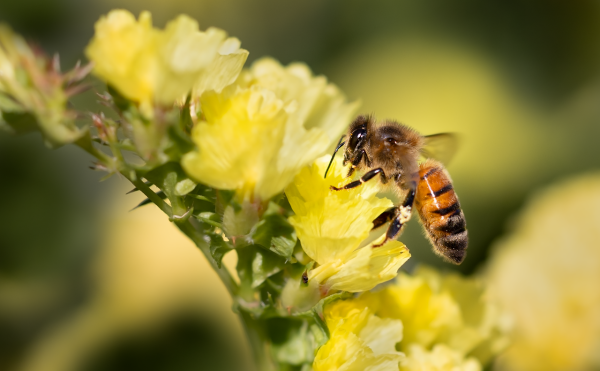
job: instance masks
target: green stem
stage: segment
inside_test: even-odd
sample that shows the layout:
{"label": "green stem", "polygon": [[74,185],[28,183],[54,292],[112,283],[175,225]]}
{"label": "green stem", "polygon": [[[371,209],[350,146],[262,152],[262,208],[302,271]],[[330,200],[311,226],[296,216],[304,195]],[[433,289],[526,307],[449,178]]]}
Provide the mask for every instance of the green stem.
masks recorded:
{"label": "green stem", "polygon": [[273,362],[269,353],[269,349],[265,339],[263,326],[252,318],[250,314],[242,310],[239,313],[247,338],[249,342],[258,371],[272,371],[277,370],[277,366]]}
{"label": "green stem", "polygon": [[113,163],[113,159],[109,156],[103,152],[99,150],[94,146],[90,136],[89,132],[87,132],[79,139],[74,143],[88,153],[93,156],[107,166]]}
{"label": "green stem", "polygon": [[159,196],[155,192],[151,190],[149,186],[144,183],[140,178],[136,176],[135,178],[131,177],[128,171],[122,171],[121,174],[126,177],[129,181],[149,199],[161,209],[164,213],[170,217],[172,217],[172,208]]}
{"label": "green stem", "polygon": [[209,244],[203,239],[201,234],[193,227],[189,221],[184,223],[175,223],[180,230],[194,242],[204,255],[223,283],[232,297],[235,297],[238,291],[238,286],[237,284],[225,266],[218,266],[211,253]]}

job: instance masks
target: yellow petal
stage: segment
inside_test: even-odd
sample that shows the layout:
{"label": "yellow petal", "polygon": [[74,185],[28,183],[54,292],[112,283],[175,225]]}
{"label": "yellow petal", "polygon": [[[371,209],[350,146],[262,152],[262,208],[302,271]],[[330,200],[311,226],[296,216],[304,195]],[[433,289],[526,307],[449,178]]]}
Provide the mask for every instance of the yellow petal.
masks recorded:
{"label": "yellow petal", "polygon": [[240,41],[236,38],[228,38],[220,47],[217,57],[215,57],[211,64],[200,76],[196,81],[193,94],[200,97],[204,92],[213,90],[219,93],[227,86],[233,83],[239,75],[248,56],[248,51],[240,48]]}
{"label": "yellow petal", "polygon": [[370,290],[379,284],[395,278],[399,269],[409,258],[410,254],[402,242],[395,241],[391,241],[380,247],[373,248],[372,244],[356,250],[345,259],[344,261],[340,260],[322,265],[314,269],[309,272],[309,280],[314,279],[320,282],[330,290],[340,290],[352,292],[358,292]]}
{"label": "yellow petal", "polygon": [[[159,59],[161,63],[161,71],[156,77],[156,100],[164,104],[172,104],[174,101],[184,99],[201,77],[203,71],[208,69],[218,56],[218,52],[227,37],[226,32],[212,27],[205,32],[200,32],[196,21],[186,16],[182,15],[168,23],[160,38],[159,45]],[[222,71],[217,70],[209,73],[218,74]]]}

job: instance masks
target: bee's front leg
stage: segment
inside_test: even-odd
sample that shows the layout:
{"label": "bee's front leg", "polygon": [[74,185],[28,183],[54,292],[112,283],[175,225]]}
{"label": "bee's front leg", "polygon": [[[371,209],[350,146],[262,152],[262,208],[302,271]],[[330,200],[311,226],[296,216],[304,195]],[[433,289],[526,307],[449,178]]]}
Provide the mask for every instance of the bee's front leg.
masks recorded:
{"label": "bee's front leg", "polygon": [[382,168],[378,168],[370,171],[363,175],[360,179],[347,184],[343,187],[339,188],[332,186],[331,185],[329,189],[338,191],[343,190],[354,188],[360,185],[373,178],[378,174],[381,174],[382,181],[383,183],[387,182],[387,178]]}
{"label": "bee's front leg", "polygon": [[352,161],[352,163],[347,175],[347,177],[351,177],[357,167],[361,162],[364,158],[365,164],[368,168],[369,167],[371,163],[370,159],[369,159],[365,149],[361,149],[357,154]]}

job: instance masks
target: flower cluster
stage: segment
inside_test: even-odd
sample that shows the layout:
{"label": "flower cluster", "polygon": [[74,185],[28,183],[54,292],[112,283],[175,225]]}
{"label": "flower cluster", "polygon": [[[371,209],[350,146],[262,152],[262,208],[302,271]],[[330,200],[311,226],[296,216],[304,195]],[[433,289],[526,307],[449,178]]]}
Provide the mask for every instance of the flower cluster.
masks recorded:
{"label": "flower cluster", "polygon": [[295,63],[285,68],[272,59],[267,58],[256,61],[250,69],[244,71],[235,83],[221,92],[210,92],[199,97],[204,119],[192,130],[192,138],[199,149],[184,156],[182,163],[185,170],[198,181],[220,189],[237,190],[240,199],[252,199],[266,200],[281,192],[301,169],[326,152],[339,137],[355,112],[356,104],[347,103],[344,97],[334,85],[328,84],[323,77],[313,77],[305,65]]}
{"label": "flower cluster", "polygon": [[125,97],[139,103],[148,116],[152,115],[151,107],[155,104],[169,106],[179,100],[183,100],[192,90],[198,95],[207,90],[220,90],[234,81],[241,70],[248,54],[246,50],[240,49],[240,41],[234,38],[227,38],[227,34],[222,30],[213,27],[202,33],[196,21],[183,15],[168,23],[164,30],[153,29],[150,12],[142,12],[137,22],[132,14],[124,10],[114,10],[96,23],[94,37],[86,49],[87,57],[95,63],[93,72],[114,88]]}
{"label": "flower cluster", "polygon": [[[481,370],[490,359],[501,351],[507,342],[500,325],[500,318],[493,304],[484,299],[482,284],[478,280],[465,278],[455,274],[443,275],[429,268],[421,267],[412,275],[401,273],[396,282],[378,291],[364,293],[357,298],[333,303],[325,309],[325,318],[332,333],[329,342],[319,350],[315,360],[315,370],[323,364],[359,370],[358,363],[362,358],[355,358],[356,350],[345,353],[345,349],[359,349],[388,357],[397,355],[396,348],[405,356],[399,359],[401,370]],[[376,342],[370,342],[363,339],[369,339],[356,319],[356,315],[363,312],[378,319],[373,323],[386,323],[386,331],[381,330]],[[352,337],[338,335],[337,329],[340,325],[353,326],[349,331],[363,340],[359,347]],[[399,369],[397,364],[379,369]]]}

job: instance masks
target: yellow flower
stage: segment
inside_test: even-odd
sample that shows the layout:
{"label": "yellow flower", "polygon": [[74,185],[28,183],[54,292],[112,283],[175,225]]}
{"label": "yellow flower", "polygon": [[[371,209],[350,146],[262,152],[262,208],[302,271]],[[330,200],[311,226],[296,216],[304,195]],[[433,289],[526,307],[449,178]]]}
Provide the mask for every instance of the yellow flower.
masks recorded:
{"label": "yellow flower", "polygon": [[355,292],[368,290],[379,284],[395,277],[399,268],[411,256],[403,244],[397,241],[392,241],[373,249],[372,244],[359,248],[361,244],[369,235],[373,220],[393,204],[390,200],[376,197],[379,187],[376,181],[368,182],[357,188],[341,191],[330,191],[330,185],[339,186],[348,182],[339,156],[334,161],[326,179],[323,176],[331,156],[324,156],[309,167],[304,168],[295,178],[293,182],[285,191],[292,208],[296,215],[290,218],[290,223],[294,226],[305,253],[319,265],[308,273],[309,280],[316,280],[329,290],[341,290]]}
{"label": "yellow flower", "polygon": [[432,350],[425,349],[422,345],[416,344],[411,344],[407,350],[407,357],[401,361],[400,371],[481,371],[482,367],[478,361],[472,357],[465,359],[464,355],[460,352],[455,351],[445,345],[441,344],[434,346]]}
{"label": "yellow flower", "polygon": [[514,223],[517,228],[507,237],[496,245],[489,267],[489,283],[491,292],[511,317],[514,335],[510,347],[501,359],[500,370],[529,371],[545,370],[550,371],[595,370],[600,368],[600,291],[597,286],[600,281],[600,253],[598,234],[600,223],[600,172],[578,177],[553,186],[542,192],[538,192]]}
{"label": "yellow flower", "polygon": [[326,322],[330,332],[330,340],[318,350],[313,365],[314,371],[342,370],[347,371],[354,370],[359,371],[366,370],[373,371],[398,370],[398,364],[403,358],[402,354],[396,351],[395,346],[402,338],[402,324],[399,320],[378,318],[368,307],[358,305],[354,300],[341,300],[327,306],[324,313]]}
{"label": "yellow flower", "polygon": [[[442,275],[430,268],[419,268],[413,276],[402,274],[395,282],[376,292],[365,292],[356,298],[334,302],[325,307],[324,317],[331,335],[329,340],[318,352],[313,366],[317,371],[317,365],[325,364],[331,369],[348,369],[358,361],[350,356],[362,354],[363,348],[353,335],[360,333],[366,318],[375,318],[379,321],[389,321],[386,326],[401,325],[402,331],[380,328],[378,335],[387,347],[392,346],[405,354],[400,363],[400,371],[480,371],[503,347],[505,338],[498,328],[498,318],[492,305],[486,301],[479,281],[454,274]],[[365,369],[374,361],[370,359],[359,365]],[[397,336],[392,339],[390,331]],[[390,348],[386,348],[386,353],[390,354]]]}
{"label": "yellow flower", "polygon": [[404,325],[404,338],[400,345],[400,350],[408,353],[411,346],[416,344],[430,350],[438,344],[443,344],[463,355],[475,356],[483,365],[503,349],[506,339],[500,330],[500,319],[496,307],[486,299],[482,283],[477,279],[461,277],[457,274],[441,274],[430,268],[419,267],[413,276],[401,272],[396,282],[375,293],[364,293],[359,299],[365,301],[376,314],[384,318],[400,319]]}
{"label": "yellow flower", "polygon": [[227,35],[224,31],[214,28],[201,32],[196,21],[183,15],[168,23],[164,30],[159,30],[152,27],[150,12],[142,12],[137,22],[132,14],[125,10],[114,10],[99,20],[95,26],[95,35],[86,49],[86,56],[95,63],[94,73],[116,89],[125,97],[141,104],[146,110],[155,103],[168,106],[185,97],[193,88],[221,90],[225,86],[233,82],[239,73],[248,53],[239,47],[239,41],[235,39],[226,39]]}
{"label": "yellow flower", "polygon": [[204,119],[195,126],[191,137],[199,149],[185,155],[181,164],[191,177],[198,181],[219,189],[236,190],[240,199],[253,200],[267,200],[282,191],[292,180],[299,170],[327,151],[339,137],[355,111],[356,104],[349,104],[338,90],[321,77],[313,78],[307,68],[296,65],[285,68],[269,58],[255,62],[251,69],[243,72],[237,82],[221,92],[208,92],[200,96],[199,100]]}

